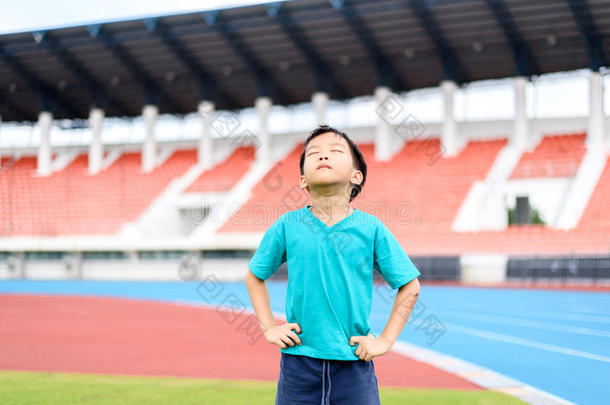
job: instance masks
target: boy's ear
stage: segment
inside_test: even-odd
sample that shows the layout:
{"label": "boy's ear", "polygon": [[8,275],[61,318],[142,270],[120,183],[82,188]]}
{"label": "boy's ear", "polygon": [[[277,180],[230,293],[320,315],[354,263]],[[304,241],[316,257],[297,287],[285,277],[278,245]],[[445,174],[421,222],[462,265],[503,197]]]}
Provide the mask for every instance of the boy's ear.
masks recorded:
{"label": "boy's ear", "polygon": [[361,171],[359,170],[354,169],[352,172],[352,176],[351,180],[353,184],[357,184],[357,185],[361,184],[363,179],[363,175]]}
{"label": "boy's ear", "polygon": [[300,176],[299,184],[301,189],[306,189],[308,192],[308,186],[306,181],[303,175]]}

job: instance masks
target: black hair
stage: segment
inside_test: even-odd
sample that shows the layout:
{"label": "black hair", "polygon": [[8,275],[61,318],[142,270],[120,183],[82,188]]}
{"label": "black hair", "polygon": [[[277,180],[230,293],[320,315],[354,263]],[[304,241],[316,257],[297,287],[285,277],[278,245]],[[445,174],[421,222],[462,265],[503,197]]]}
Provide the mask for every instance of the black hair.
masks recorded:
{"label": "black hair", "polygon": [[361,171],[363,178],[361,184],[353,184],[349,201],[351,202],[361,191],[366,180],[367,174],[367,166],[364,157],[358,147],[346,133],[325,124],[322,124],[313,130],[303,144],[303,150],[300,159],[300,172],[302,176],[304,173],[305,152],[309,143],[317,136],[326,133],[333,133],[342,137],[347,141],[351,151],[354,164],[357,170]]}

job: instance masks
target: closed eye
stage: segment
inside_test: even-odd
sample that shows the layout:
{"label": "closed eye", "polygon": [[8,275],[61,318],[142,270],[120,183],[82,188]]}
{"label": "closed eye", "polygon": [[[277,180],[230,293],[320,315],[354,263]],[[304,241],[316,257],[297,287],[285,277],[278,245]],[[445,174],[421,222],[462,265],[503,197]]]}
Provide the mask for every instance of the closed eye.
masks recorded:
{"label": "closed eye", "polygon": [[[312,152],[308,154],[306,155],[309,156],[310,156],[317,153],[318,152]],[[341,150],[332,150],[332,152],[339,152],[343,153],[343,151]]]}

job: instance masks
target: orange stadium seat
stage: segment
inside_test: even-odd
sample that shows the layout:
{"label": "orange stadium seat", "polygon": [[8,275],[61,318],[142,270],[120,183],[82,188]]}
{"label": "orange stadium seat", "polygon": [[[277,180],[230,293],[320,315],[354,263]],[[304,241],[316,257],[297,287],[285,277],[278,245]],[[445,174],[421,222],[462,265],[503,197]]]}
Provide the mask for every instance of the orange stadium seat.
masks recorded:
{"label": "orange stadium seat", "polygon": [[[369,172],[363,191],[354,201],[354,206],[375,214],[381,218],[400,239],[414,233],[428,233],[449,232],[454,217],[473,182],[484,178],[501,148],[506,144],[506,140],[476,141],[470,142],[457,157],[439,158],[440,146],[438,139],[408,142],[389,162],[375,161],[373,144],[362,144],[358,145],[367,162]],[[298,188],[299,173],[298,163],[302,145],[298,145],[286,158],[276,164],[270,171],[253,189],[250,198],[218,232],[253,232],[266,230],[272,220],[287,210],[303,206],[309,199],[307,192]],[[431,222],[425,218],[435,218]]]}
{"label": "orange stadium seat", "polygon": [[586,151],[585,139],[587,134],[582,133],[551,136],[545,136],[532,152],[525,152],[511,174],[510,179],[527,178],[552,177],[570,177],[574,176]]}
{"label": "orange stadium seat", "polygon": [[[610,213],[608,210],[610,199],[610,157],[608,157],[603,171],[597,183],[593,193],[576,229],[583,232],[604,231],[607,238],[610,233]],[[607,246],[610,247],[610,239]]]}
{"label": "orange stadium seat", "polygon": [[206,192],[225,191],[229,190],[236,184],[239,179],[247,173],[255,159],[255,146],[242,146],[235,149],[231,155],[226,159],[212,168],[203,172],[185,191],[186,193],[197,192]]}
{"label": "orange stadium seat", "polygon": [[[460,254],[465,251],[498,252],[519,254],[538,253],[603,252],[609,248],[610,218],[606,209],[610,194],[610,158],[577,227],[569,231],[554,229],[539,225],[516,225],[500,231],[453,232],[450,226],[474,182],[485,178],[499,152],[507,143],[507,139],[471,141],[455,157],[441,157],[439,139],[408,142],[387,162],[377,161],[374,156],[374,144],[358,144],[370,170],[363,192],[352,202],[355,207],[378,216],[391,230],[410,254]],[[0,174],[0,234],[4,236],[107,234],[118,233],[125,224],[136,220],[171,181],[196,164],[197,154],[195,149],[175,151],[165,162],[148,174],[141,171],[140,152],[125,153],[106,169],[94,176],[87,175],[88,155],[80,155],[65,168],[45,178],[36,176],[36,157],[23,157],[15,161],[3,156]],[[298,165],[302,144],[298,144],[285,158],[281,160],[253,187],[250,197],[217,232],[263,232],[273,220],[286,211],[298,208],[310,202],[308,193],[299,189],[298,184],[300,174]],[[530,175],[554,176],[562,173],[562,162],[577,163],[582,159],[584,135],[546,137],[535,150],[521,159],[511,178],[525,171],[522,167],[529,162],[539,162]],[[227,159],[204,173],[187,188],[187,192],[221,191],[231,189],[250,168],[255,159],[253,147],[237,148]],[[539,169],[549,165],[553,168],[550,172]],[[565,151],[572,144],[573,152]]]}
{"label": "orange stadium seat", "polygon": [[88,175],[88,156],[84,154],[77,157],[65,168],[46,177],[37,177],[36,172],[36,157],[23,157],[17,160],[11,168],[0,172],[0,196],[3,209],[0,210],[1,234],[5,236],[28,235],[68,235],[117,233],[125,223],[136,220],[146,208],[168,185],[173,179],[181,175],[190,167],[196,163],[196,150],[181,150],[175,152],[162,164],[149,173],[142,173],[140,152],[131,152],[123,154],[107,168],[94,176]]}
{"label": "orange stadium seat", "polygon": [[[577,228],[570,230],[553,229],[540,225],[516,225],[500,231],[455,232],[451,230],[452,223],[473,182],[485,178],[499,152],[507,143],[507,139],[472,141],[455,157],[439,157],[440,142],[436,139],[407,143],[388,163],[374,160],[374,144],[358,144],[367,162],[369,174],[362,192],[353,202],[353,206],[379,216],[410,254],[425,255],[458,255],[468,251],[532,254],[536,253],[567,254],[574,252],[593,253],[606,251],[610,245],[607,236],[610,232],[610,216],[605,208],[610,197],[610,159]],[[261,181],[256,184],[248,201],[220,228],[218,232],[264,232],[272,221],[284,212],[310,203],[308,194],[298,188],[299,169],[298,162],[302,145],[298,145],[286,158],[278,162]],[[537,172],[544,176],[572,175],[562,163],[579,164],[584,152],[584,136],[580,134],[550,137],[523,161],[551,161],[551,171]],[[574,147],[574,152],[565,152],[567,147]]]}

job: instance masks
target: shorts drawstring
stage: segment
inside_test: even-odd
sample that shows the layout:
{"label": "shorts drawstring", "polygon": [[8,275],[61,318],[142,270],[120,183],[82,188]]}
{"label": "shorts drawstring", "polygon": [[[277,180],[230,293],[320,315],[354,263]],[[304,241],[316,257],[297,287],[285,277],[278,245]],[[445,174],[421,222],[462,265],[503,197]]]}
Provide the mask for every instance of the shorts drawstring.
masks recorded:
{"label": "shorts drawstring", "polygon": [[330,405],[330,395],[332,383],[331,384],[330,369],[330,360],[327,367],[328,379],[328,402]]}
{"label": "shorts drawstring", "polygon": [[325,405],[325,367],[326,365],[325,360],[322,360],[323,364],[322,381],[322,396],[321,405]]}
{"label": "shorts drawstring", "polygon": [[[330,405],[330,393],[331,385],[330,372],[329,368],[330,368],[329,360],[323,359],[322,362],[323,362],[322,391],[322,396],[321,405]],[[325,381],[328,375],[328,394],[326,391],[326,386]]]}

